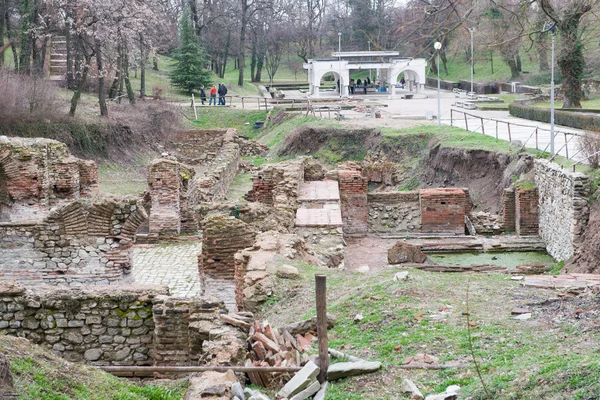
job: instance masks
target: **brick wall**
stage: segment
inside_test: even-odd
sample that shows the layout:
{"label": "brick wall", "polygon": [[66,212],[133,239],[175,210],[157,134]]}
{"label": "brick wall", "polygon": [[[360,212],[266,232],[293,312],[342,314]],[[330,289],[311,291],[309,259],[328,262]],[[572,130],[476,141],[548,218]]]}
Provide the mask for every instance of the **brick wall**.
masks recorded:
{"label": "brick wall", "polygon": [[419,190],[421,207],[422,231],[428,233],[440,233],[462,235],[465,233],[465,209],[467,202],[467,197],[464,190],[459,188],[440,188],[436,189],[423,189]]}
{"label": "brick wall", "polygon": [[340,192],[341,209],[343,224],[343,231],[347,234],[366,234],[368,230],[368,208],[367,199],[368,179],[362,176],[359,171],[338,171],[338,177]]}
{"label": "brick wall", "polygon": [[208,275],[213,278],[234,280],[235,260],[234,256],[237,251],[253,246],[256,234],[250,226],[237,218],[225,216],[210,217],[205,223],[205,228],[203,232],[202,245],[202,253],[199,257],[199,268],[200,276]]}
{"label": "brick wall", "polygon": [[54,211],[40,223],[0,223],[0,279],[15,279],[33,283],[40,282],[52,284],[80,285],[85,284],[114,284],[130,276],[132,266],[131,257],[131,248],[134,236],[139,226],[148,216],[137,198],[126,198],[118,200],[103,200],[93,203],[80,200],[69,204]]}
{"label": "brick wall", "polygon": [[539,235],[539,211],[538,207],[539,197],[537,187],[529,189],[517,188],[515,195],[515,230],[518,235]]}
{"label": "brick wall", "polygon": [[167,149],[173,154],[182,162],[193,165],[205,164],[211,161],[217,157],[223,145],[224,138],[227,132],[227,129],[216,129],[212,130],[191,130],[174,132],[169,135],[168,140]]}
{"label": "brick wall", "polygon": [[161,158],[150,163],[148,167],[148,183],[151,200],[151,210],[149,218],[149,231],[151,235],[156,236],[163,234],[179,234],[181,230],[181,195],[182,189],[181,164],[176,161]]}
{"label": "brick wall", "polygon": [[515,198],[515,189],[511,187],[511,188],[504,189],[502,198],[503,206],[503,216],[504,232],[511,233],[516,232],[516,221]]}

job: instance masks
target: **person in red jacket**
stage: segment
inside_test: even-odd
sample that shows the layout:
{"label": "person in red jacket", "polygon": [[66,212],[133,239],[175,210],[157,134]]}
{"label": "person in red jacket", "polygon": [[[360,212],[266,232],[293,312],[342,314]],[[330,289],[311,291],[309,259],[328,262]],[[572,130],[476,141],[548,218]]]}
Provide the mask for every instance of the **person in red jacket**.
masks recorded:
{"label": "person in red jacket", "polygon": [[216,86],[213,85],[211,89],[210,90],[210,94],[209,105],[216,105],[216,98],[217,90]]}

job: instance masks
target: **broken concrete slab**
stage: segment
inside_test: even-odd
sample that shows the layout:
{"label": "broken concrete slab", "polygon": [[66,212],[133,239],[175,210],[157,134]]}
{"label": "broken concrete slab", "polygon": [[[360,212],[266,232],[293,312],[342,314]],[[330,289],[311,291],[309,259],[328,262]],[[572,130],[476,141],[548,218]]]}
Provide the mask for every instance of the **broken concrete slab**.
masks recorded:
{"label": "broken concrete slab", "polygon": [[312,396],[320,390],[321,386],[322,385],[316,380],[312,383],[305,389],[290,398],[290,400],[304,400]]}
{"label": "broken concrete slab", "polygon": [[325,400],[326,396],[327,386],[328,388],[328,383],[327,381],[322,384],[320,389],[315,395],[313,398],[313,400]]}
{"label": "broken concrete slab", "polygon": [[526,314],[521,314],[513,318],[516,320],[526,320],[531,319],[532,315],[531,313],[524,313]]}
{"label": "broken concrete slab", "polygon": [[247,400],[271,400],[270,398],[259,391],[248,388],[244,388],[244,392],[247,397]]}
{"label": "broken concrete slab", "polygon": [[531,310],[527,308],[521,307],[515,307],[511,310],[511,314],[515,315],[519,315],[524,314],[531,313]]}
{"label": "broken concrete slab", "polygon": [[332,357],[338,359],[346,359],[352,362],[361,362],[366,360],[363,360],[363,359],[349,355],[346,354],[334,349],[330,348],[329,347],[328,351],[331,356]]}
{"label": "broken concrete slab", "polygon": [[403,393],[406,393],[410,395],[410,399],[413,400],[423,400],[424,398],[423,394],[421,392],[416,385],[412,381],[408,379],[404,379],[401,385],[401,389]]}
{"label": "broken concrete slab", "polygon": [[393,280],[399,282],[408,280],[409,272],[407,271],[399,271],[401,272],[397,272],[394,277]]}
{"label": "broken concrete slab", "polygon": [[241,400],[246,400],[245,396],[244,391],[241,384],[238,381],[231,386],[231,392],[233,395]]}
{"label": "broken concrete slab", "polygon": [[454,400],[458,399],[458,397],[460,390],[460,386],[456,385],[452,385],[447,387],[444,393],[429,395],[424,399],[427,400]]}
{"label": "broken concrete slab", "polygon": [[381,368],[382,364],[379,362],[359,361],[361,362],[347,362],[341,363],[331,364],[327,372],[327,379],[331,381],[347,377],[361,375],[376,372]]}
{"label": "broken concrete slab", "polygon": [[309,361],[301,370],[297,372],[291,380],[287,382],[285,386],[278,392],[278,396],[283,397],[290,397],[302,391],[309,386],[319,373],[320,369],[316,364],[311,361]]}

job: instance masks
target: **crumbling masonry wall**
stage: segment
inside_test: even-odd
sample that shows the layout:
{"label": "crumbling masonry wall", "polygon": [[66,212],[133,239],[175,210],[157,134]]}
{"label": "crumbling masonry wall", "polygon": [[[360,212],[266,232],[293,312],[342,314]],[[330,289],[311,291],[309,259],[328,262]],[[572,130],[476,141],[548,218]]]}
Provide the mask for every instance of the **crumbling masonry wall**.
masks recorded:
{"label": "crumbling masonry wall", "polygon": [[531,188],[517,188],[515,195],[515,228],[517,235],[539,235],[539,214],[538,207],[539,197],[537,187]]}
{"label": "crumbling masonry wall", "polygon": [[96,365],[194,365],[218,362],[222,365],[241,365],[245,356],[245,334],[233,327],[224,324],[219,317],[225,310],[223,303],[216,299],[206,298],[179,299],[168,296],[166,287],[137,285],[131,286],[90,287],[85,289],[63,288],[52,288],[41,286],[25,288],[14,281],[0,281],[0,333],[23,337],[35,343],[46,347],[67,360],[77,362],[83,361]]}
{"label": "crumbling masonry wall", "polygon": [[0,223],[0,278],[38,283],[76,285],[94,284],[99,285],[113,284],[129,277],[132,266],[132,254],[131,249],[134,236],[140,224],[146,220],[147,214],[137,198],[124,198],[122,199],[104,199],[93,203],[81,200],[73,202],[54,211],[40,223]]}
{"label": "crumbling masonry wall", "polygon": [[368,229],[370,233],[384,234],[391,235],[410,232],[420,232],[421,228],[421,211],[418,191],[410,191],[408,192],[392,192],[368,193],[367,197],[369,214],[368,223]]}
{"label": "crumbling masonry wall", "polygon": [[572,257],[583,242],[585,229],[587,226],[590,212],[588,202],[590,195],[590,186],[588,177],[582,174],[565,170],[555,164],[545,160],[535,159],[535,180],[539,193],[539,231],[540,235],[546,243],[548,253],[558,260],[567,260]]}
{"label": "crumbling masonry wall", "polygon": [[0,221],[11,221],[38,220],[44,218],[52,207],[83,197],[92,196],[98,194],[98,172],[95,162],[82,160],[71,156],[65,144],[51,139],[8,138],[3,136],[0,140]]}
{"label": "crumbling masonry wall", "polygon": [[469,209],[470,200],[464,190],[459,188],[439,188],[435,189],[419,189],[421,207],[422,231],[428,233],[439,233],[461,235],[465,234],[465,216]]}
{"label": "crumbling masonry wall", "polygon": [[151,162],[148,168],[148,183],[151,202],[151,211],[149,219],[149,232],[151,237],[157,237],[161,235],[173,234],[177,235],[183,231],[189,233],[198,231],[198,224],[195,213],[188,203],[188,188],[190,180],[194,178],[195,173],[192,168],[176,161],[165,158],[161,158]]}

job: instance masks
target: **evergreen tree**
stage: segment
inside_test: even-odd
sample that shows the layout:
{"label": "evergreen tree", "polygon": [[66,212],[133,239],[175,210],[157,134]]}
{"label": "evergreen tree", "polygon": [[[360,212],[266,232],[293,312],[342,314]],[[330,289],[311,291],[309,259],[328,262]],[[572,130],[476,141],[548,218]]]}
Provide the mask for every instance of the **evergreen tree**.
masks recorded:
{"label": "evergreen tree", "polygon": [[186,6],[181,20],[180,33],[180,46],[174,51],[173,56],[175,63],[174,68],[169,75],[173,85],[185,90],[190,93],[204,85],[208,87],[211,81],[211,72],[205,69],[207,62],[207,57],[202,47],[199,43],[199,38],[196,36],[192,27],[191,18],[189,7]]}

